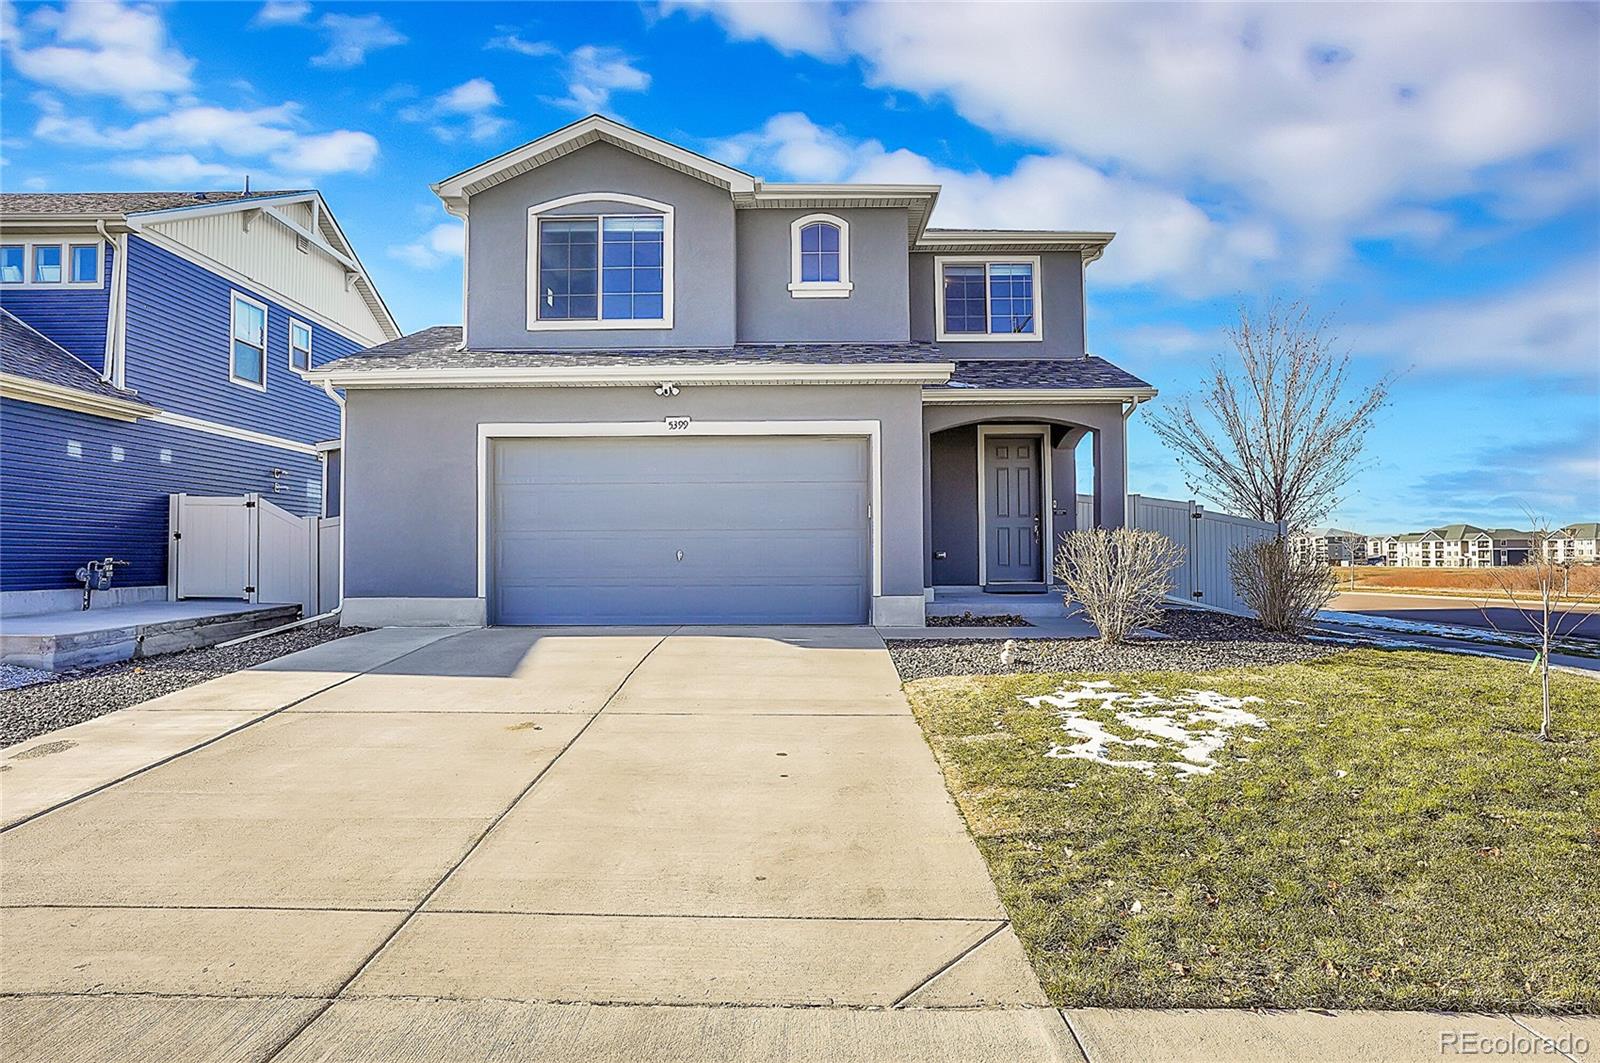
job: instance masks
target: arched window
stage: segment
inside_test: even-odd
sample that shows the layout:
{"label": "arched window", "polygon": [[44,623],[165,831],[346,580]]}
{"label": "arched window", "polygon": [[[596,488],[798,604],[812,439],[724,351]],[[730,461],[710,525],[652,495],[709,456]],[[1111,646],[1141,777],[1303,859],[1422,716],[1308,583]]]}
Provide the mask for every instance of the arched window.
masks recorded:
{"label": "arched window", "polygon": [[842,219],[828,214],[812,214],[795,219],[791,226],[791,279],[789,289],[793,297],[848,297],[853,287],[850,278],[849,255],[849,225]]}

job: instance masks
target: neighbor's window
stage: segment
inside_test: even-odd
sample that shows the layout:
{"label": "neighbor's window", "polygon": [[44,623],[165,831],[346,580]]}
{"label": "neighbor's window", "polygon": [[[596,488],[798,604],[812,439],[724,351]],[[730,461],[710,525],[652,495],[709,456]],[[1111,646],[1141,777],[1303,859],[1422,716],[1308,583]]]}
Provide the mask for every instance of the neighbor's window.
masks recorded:
{"label": "neighbor's window", "polygon": [[610,216],[601,218],[547,218],[539,220],[539,288],[537,317],[541,320],[601,321],[608,320],[660,321],[664,316],[664,219],[659,216],[620,217]]}
{"label": "neighbor's window", "polygon": [[70,249],[70,278],[73,283],[93,283],[99,281],[99,246],[95,244],[73,244]]}
{"label": "neighbor's window", "polygon": [[789,290],[794,297],[847,297],[853,286],[850,282],[848,225],[843,219],[830,215],[808,215],[797,219],[791,224],[791,279]]}
{"label": "neighbor's window", "polygon": [[1037,260],[1023,261],[941,262],[939,267],[942,287],[939,308],[940,338],[1039,339],[1036,284]]}
{"label": "neighbor's window", "polygon": [[312,334],[311,327],[299,321],[291,320],[289,326],[290,367],[298,371],[307,371],[311,368]]}
{"label": "neighbor's window", "polygon": [[37,283],[59,283],[62,279],[62,246],[41,244],[33,246],[33,280]]}
{"label": "neighbor's window", "polygon": [[264,389],[265,383],[267,310],[265,305],[238,293],[232,293],[231,329],[232,341],[230,375],[234,381]]}
{"label": "neighbor's window", "polygon": [[24,278],[25,249],[23,245],[19,244],[0,245],[0,282],[7,283],[21,283]]}

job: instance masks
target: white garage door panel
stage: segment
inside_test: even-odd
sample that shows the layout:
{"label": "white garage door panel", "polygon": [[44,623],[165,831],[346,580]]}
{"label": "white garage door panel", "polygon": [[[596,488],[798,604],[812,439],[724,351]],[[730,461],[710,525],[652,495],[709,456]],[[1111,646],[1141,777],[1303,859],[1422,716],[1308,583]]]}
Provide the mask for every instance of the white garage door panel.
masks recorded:
{"label": "white garage door panel", "polygon": [[492,606],[498,623],[853,623],[865,620],[870,586],[868,446],[863,439],[820,437],[702,437],[698,438],[538,439],[500,441],[495,448],[496,481],[492,510]]}

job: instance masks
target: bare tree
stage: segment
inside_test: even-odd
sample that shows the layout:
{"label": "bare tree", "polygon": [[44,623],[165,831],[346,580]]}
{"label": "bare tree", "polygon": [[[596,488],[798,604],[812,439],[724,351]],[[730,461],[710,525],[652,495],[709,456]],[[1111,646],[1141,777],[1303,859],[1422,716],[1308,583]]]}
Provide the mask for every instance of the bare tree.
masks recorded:
{"label": "bare tree", "polygon": [[1120,644],[1134,629],[1152,624],[1160,618],[1165,597],[1173,590],[1172,574],[1183,559],[1184,550],[1160,533],[1124,527],[1076,530],[1066,534],[1054,560],[1054,575],[1066,588],[1064,599],[1068,605],[1079,601],[1098,631],[1102,645]]}
{"label": "bare tree", "polygon": [[[1538,739],[1551,739],[1552,715],[1550,684],[1550,658],[1552,644],[1571,631],[1591,615],[1584,608],[1600,597],[1600,592],[1591,592],[1574,599],[1569,597],[1569,568],[1554,557],[1548,545],[1556,535],[1549,520],[1525,511],[1531,530],[1529,555],[1521,567],[1491,567],[1490,571],[1504,598],[1533,630],[1540,641],[1533,666],[1540,672],[1542,716]],[[1490,628],[1506,633],[1495,621],[1491,608],[1494,602],[1474,602]],[[1519,591],[1515,572],[1530,576],[1531,589]]]}
{"label": "bare tree", "polygon": [[1230,575],[1240,597],[1268,630],[1297,634],[1334,596],[1335,586],[1332,568],[1314,559],[1297,558],[1283,537],[1263,539],[1234,549],[1229,556]]}
{"label": "bare tree", "polygon": [[1200,396],[1183,396],[1149,418],[1156,435],[1176,453],[1192,491],[1229,512],[1300,529],[1317,524],[1337,505],[1349,480],[1362,469],[1361,451],[1377,412],[1388,402],[1391,376],[1360,387],[1350,381],[1349,355],[1337,353],[1329,321],[1314,317],[1306,303],[1272,304],[1258,315],[1241,306],[1237,325],[1227,331],[1236,356],[1213,359],[1209,383]]}

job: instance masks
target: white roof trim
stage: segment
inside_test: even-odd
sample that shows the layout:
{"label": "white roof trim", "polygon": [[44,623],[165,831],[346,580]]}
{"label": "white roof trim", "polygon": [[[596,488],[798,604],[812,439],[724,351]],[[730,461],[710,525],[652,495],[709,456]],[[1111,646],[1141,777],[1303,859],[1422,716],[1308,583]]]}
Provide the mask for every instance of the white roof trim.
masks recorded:
{"label": "white roof trim", "polygon": [[923,405],[1011,404],[1032,403],[1044,403],[1048,404],[1101,402],[1144,401],[1158,394],[1157,389],[1150,387],[1106,388],[1046,388],[1010,389],[967,387],[953,388],[932,388],[924,391]]}
{"label": "white roof trim", "polygon": [[132,422],[160,413],[156,408],[139,402],[96,394],[0,370],[0,395],[21,401],[95,415],[116,420]]}
{"label": "white roof trim", "polygon": [[1116,234],[1112,232],[1083,231],[981,230],[934,230],[923,231],[911,250],[918,252],[951,253],[1008,253],[1058,251],[1078,251],[1083,253],[1086,264],[1099,258]]}
{"label": "white roof trim", "polygon": [[737,193],[753,191],[758,181],[751,175],[599,115],[591,115],[553,132],[432,185],[432,189],[449,207],[457,206],[467,197],[597,141],[604,141]]}
{"label": "white roof trim", "polygon": [[955,371],[954,363],[791,364],[787,363],[749,364],[671,365],[647,362],[621,365],[552,367],[340,369],[337,362],[307,375],[309,379],[345,389],[364,388],[524,386],[571,387],[658,385],[662,383],[717,385],[816,384],[941,384]]}

